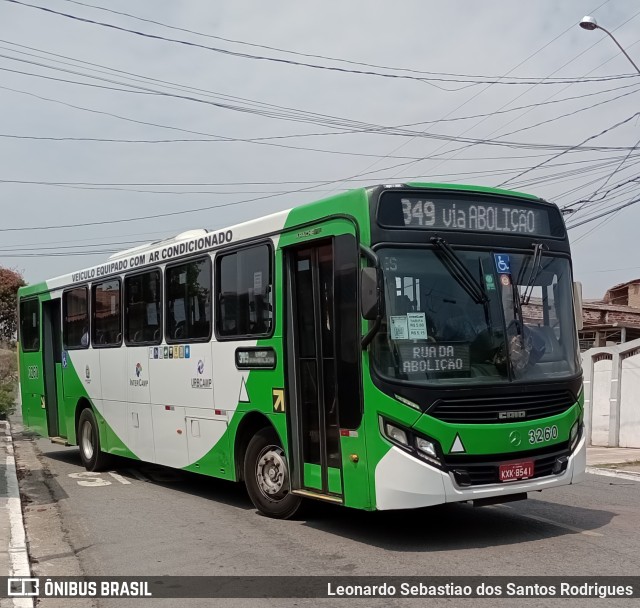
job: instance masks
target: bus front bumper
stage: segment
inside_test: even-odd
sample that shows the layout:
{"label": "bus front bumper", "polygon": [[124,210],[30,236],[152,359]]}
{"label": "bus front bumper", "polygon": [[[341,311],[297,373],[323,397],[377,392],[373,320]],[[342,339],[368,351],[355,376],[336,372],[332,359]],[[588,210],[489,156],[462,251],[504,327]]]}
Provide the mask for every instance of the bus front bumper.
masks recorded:
{"label": "bus front bumper", "polygon": [[570,457],[564,473],[520,481],[464,487],[458,486],[450,474],[434,467],[418,459],[396,447],[392,447],[376,466],[375,476],[376,509],[381,510],[415,508],[431,506],[444,503],[477,500],[546,489],[580,482],[584,477],[586,465],[586,441],[584,433]]}

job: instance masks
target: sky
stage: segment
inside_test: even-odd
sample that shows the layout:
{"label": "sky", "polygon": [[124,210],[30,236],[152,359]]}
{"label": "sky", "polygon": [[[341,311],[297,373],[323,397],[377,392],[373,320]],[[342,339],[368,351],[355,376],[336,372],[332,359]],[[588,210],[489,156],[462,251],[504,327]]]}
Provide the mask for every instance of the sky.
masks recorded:
{"label": "sky", "polygon": [[331,0],[296,2],[169,0],[0,0],[0,265],[19,269],[31,283],[103,262],[111,253],[195,228],[216,229],[285,209],[354,187],[409,180],[501,186],[538,195],[564,208],[573,250],[575,278],[583,283],[585,298],[600,298],[611,285],[640,277],[640,261],[636,256],[640,215],[640,179],[637,168],[640,157],[640,76],[603,30],[586,31],[577,26],[584,14],[592,14],[640,65],[640,7],[635,0],[538,0],[534,2],[439,0]]}

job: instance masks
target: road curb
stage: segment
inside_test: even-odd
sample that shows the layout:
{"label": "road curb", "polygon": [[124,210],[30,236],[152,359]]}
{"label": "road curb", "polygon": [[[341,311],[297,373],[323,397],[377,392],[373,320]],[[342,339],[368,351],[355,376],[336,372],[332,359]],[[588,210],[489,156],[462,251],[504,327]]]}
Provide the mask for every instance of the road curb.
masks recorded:
{"label": "road curb", "polygon": [[[11,426],[8,419],[5,423],[6,466],[5,473],[7,485],[7,503],[6,507],[10,524],[10,538],[8,539],[7,550],[10,560],[10,568],[9,577],[31,577],[31,572],[26,541],[26,537],[15,461],[13,441],[11,431]],[[33,608],[33,600],[29,598],[19,598],[15,597],[11,599],[15,608]]]}
{"label": "road curb", "polygon": [[604,469],[596,467],[590,466],[586,466],[586,472],[592,474],[629,480],[640,482],[640,473],[636,473],[630,472],[620,471],[609,469]]}

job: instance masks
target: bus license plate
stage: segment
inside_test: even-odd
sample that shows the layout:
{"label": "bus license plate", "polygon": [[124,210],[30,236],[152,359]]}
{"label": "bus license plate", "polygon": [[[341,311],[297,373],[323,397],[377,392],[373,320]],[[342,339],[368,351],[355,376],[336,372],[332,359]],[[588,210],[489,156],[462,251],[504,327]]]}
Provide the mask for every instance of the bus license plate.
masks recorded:
{"label": "bus license plate", "polygon": [[513,481],[532,477],[534,472],[534,461],[525,461],[522,462],[499,465],[499,479],[503,482]]}

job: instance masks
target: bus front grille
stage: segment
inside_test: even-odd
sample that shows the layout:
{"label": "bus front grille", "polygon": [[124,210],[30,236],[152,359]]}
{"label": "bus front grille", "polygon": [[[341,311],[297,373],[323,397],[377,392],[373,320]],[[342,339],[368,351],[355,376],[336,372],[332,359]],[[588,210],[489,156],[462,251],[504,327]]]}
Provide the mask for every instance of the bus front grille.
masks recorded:
{"label": "bus front grille", "polygon": [[482,397],[447,398],[438,400],[427,410],[427,414],[444,422],[476,424],[483,423],[509,423],[526,421],[544,418],[564,413],[575,404],[576,399],[569,391],[519,395]]}
{"label": "bus front grille", "polygon": [[[499,477],[499,468],[501,464],[515,460],[523,461],[532,460],[534,464],[534,472],[531,480],[555,474],[553,470],[554,466],[559,459],[568,459],[571,453],[567,441],[563,443],[528,452],[488,456],[446,456],[444,459],[448,469],[453,474],[454,478],[459,485],[473,486],[502,483]],[[459,483],[463,478],[466,483]]]}

